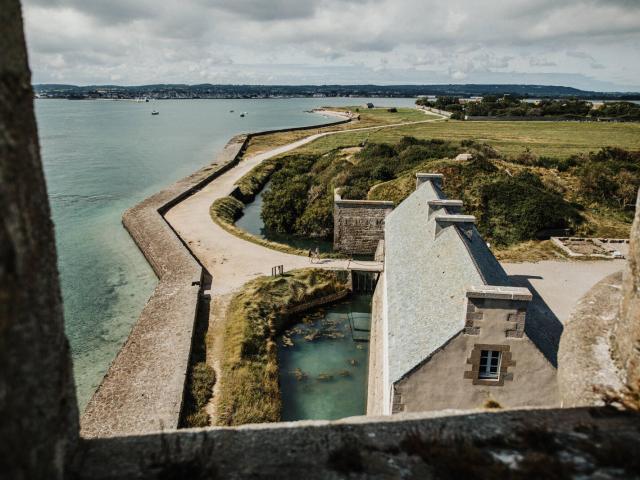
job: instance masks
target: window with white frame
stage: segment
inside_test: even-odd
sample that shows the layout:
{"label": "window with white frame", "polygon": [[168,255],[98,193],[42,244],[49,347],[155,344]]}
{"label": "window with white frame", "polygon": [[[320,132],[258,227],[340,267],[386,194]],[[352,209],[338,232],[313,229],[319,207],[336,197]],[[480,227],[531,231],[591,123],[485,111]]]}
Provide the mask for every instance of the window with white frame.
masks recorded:
{"label": "window with white frame", "polygon": [[481,350],[480,361],[478,377],[479,379],[498,380],[499,376],[501,356],[501,352],[493,350]]}

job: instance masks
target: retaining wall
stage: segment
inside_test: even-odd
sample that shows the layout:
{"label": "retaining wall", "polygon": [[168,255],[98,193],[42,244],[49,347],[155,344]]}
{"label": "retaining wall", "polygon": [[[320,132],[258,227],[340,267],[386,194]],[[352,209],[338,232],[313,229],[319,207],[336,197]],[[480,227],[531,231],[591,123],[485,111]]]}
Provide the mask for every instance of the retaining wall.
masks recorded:
{"label": "retaining wall", "polygon": [[343,200],[337,191],[334,195],[334,240],[333,244],[334,250],[348,254],[374,255],[378,246],[379,241],[384,239],[384,221],[386,217],[394,208],[393,202],[383,201],[353,200]]}
{"label": "retaining wall", "polygon": [[130,334],[86,408],[81,418],[81,435],[85,437],[99,437],[146,433],[152,431],[177,429],[183,404],[184,387],[186,381],[203,274],[203,268],[162,216],[165,212],[237,164],[249,140],[254,137],[285,131],[313,129],[347,123],[350,118],[320,125],[267,131],[235,136],[227,144],[213,163],[148,198],[124,213],[123,224],[153,269],[159,281]]}

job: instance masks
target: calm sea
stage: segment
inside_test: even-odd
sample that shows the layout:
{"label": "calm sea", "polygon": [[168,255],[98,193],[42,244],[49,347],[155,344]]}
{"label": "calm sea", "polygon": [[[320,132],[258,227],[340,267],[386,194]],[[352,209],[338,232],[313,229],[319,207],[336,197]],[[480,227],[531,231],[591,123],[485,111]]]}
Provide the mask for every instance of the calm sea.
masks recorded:
{"label": "calm sea", "polygon": [[[412,106],[414,99],[376,99],[332,98],[326,99],[239,100],[198,100],[157,102],[36,100],[36,110],[45,172],[55,225],[67,334],[71,344],[79,404],[83,409],[127,336],[156,283],[154,274],[121,225],[123,211],[159,189],[211,162],[230,137],[241,132],[318,124],[329,120],[304,111],[325,105],[360,105],[368,101],[384,106]],[[160,115],[150,116],[151,109],[159,109]],[[247,111],[245,119],[238,115]]]}

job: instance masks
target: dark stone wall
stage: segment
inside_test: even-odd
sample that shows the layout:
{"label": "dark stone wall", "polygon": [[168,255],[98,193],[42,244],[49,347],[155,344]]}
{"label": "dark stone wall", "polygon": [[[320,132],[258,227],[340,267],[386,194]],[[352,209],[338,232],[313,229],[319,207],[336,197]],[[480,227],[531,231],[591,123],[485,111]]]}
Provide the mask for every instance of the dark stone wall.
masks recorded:
{"label": "dark stone wall", "polygon": [[218,428],[183,430],[152,435],[84,440],[74,469],[78,480],[145,479],[323,479],[480,479],[501,478],[524,479],[597,478],[636,478],[638,469],[637,451],[640,441],[639,414],[606,409],[537,409],[496,412],[459,412],[446,417],[441,414],[400,414],[383,418],[357,417],[336,422],[312,421],[262,425],[246,425],[239,428]]}
{"label": "dark stone wall", "polygon": [[0,0],[0,204],[2,211],[0,218],[0,477],[10,479],[63,478],[66,453],[76,446],[78,431],[78,415],[68,342],[64,334],[62,305],[57,270],[54,236],[41,161],[33,108],[33,95],[23,32],[20,4],[18,0]]}
{"label": "dark stone wall", "polygon": [[379,241],[384,239],[384,221],[387,215],[392,211],[394,206],[392,202],[342,200],[338,197],[334,202],[334,250],[344,253],[351,254],[374,255],[376,251]]}
{"label": "dark stone wall", "polygon": [[614,359],[616,363],[626,376],[626,384],[636,395],[640,395],[640,244],[640,194],[636,204],[636,214],[630,234],[630,243],[627,263],[622,282],[622,298],[619,318],[613,330],[612,341]]}

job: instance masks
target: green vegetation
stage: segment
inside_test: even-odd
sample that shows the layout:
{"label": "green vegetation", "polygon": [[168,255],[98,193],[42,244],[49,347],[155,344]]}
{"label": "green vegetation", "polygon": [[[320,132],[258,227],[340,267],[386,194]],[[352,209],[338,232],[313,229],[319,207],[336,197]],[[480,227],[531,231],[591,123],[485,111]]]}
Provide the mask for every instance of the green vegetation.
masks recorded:
{"label": "green vegetation", "polygon": [[316,269],[304,269],[290,272],[279,277],[260,277],[246,284],[240,292],[234,296],[230,303],[225,324],[224,339],[226,356],[222,368],[218,406],[218,425],[239,425],[249,423],[275,422],[280,420],[281,406],[276,337],[287,325],[287,309],[346,289],[346,284],[339,272]]}
{"label": "green vegetation", "polygon": [[[488,241],[501,248],[543,237],[551,231],[567,229],[585,235],[627,236],[635,193],[640,185],[640,154],[617,148],[607,148],[591,154],[576,155],[566,158],[540,157],[528,150],[516,157],[505,157],[488,145],[466,140],[459,143],[440,140],[422,140],[406,137],[394,144],[367,143],[363,148],[336,149],[324,154],[291,154],[282,158],[282,166],[272,177],[272,190],[265,194],[262,215],[266,226],[277,232],[305,236],[331,236],[333,227],[332,202],[334,188],[340,188],[344,198],[401,201],[415,189],[415,172],[422,171],[444,173],[445,179],[444,190],[448,197],[463,199],[466,213],[476,215],[478,228]],[[463,151],[473,153],[474,159],[470,161],[457,161],[450,158]]]}
{"label": "green vegetation", "polygon": [[214,369],[204,362],[199,362],[194,365],[189,373],[185,403],[190,406],[192,413],[187,416],[186,421],[187,426],[192,427],[204,427],[209,426],[209,416],[204,409],[212,394],[214,384],[216,379]]}
{"label": "green vegetation", "polygon": [[395,146],[383,144],[369,144],[362,149],[338,150],[322,156],[312,155],[289,155],[283,158],[281,169],[273,175],[271,182],[272,188],[264,196],[262,215],[266,227],[276,232],[311,237],[330,237],[333,231],[333,196],[334,188],[341,188],[343,198],[350,199],[366,198],[368,191],[374,184],[394,178],[399,174],[423,162],[424,158],[437,158],[457,154],[460,148],[447,142],[434,140],[423,141],[407,138]]}
{"label": "green vegetation", "polygon": [[457,97],[442,96],[437,98],[435,102],[431,102],[423,98],[417,100],[415,104],[433,107],[453,113],[452,119],[462,119],[466,116],[511,117],[552,117],[568,119],[584,119],[588,118],[605,119],[613,119],[627,121],[640,121],[640,105],[629,102],[615,102],[606,104],[596,109],[591,102],[579,99],[543,100],[533,103],[515,95],[506,95],[502,97],[488,95],[483,97],[481,101],[465,101]]}

